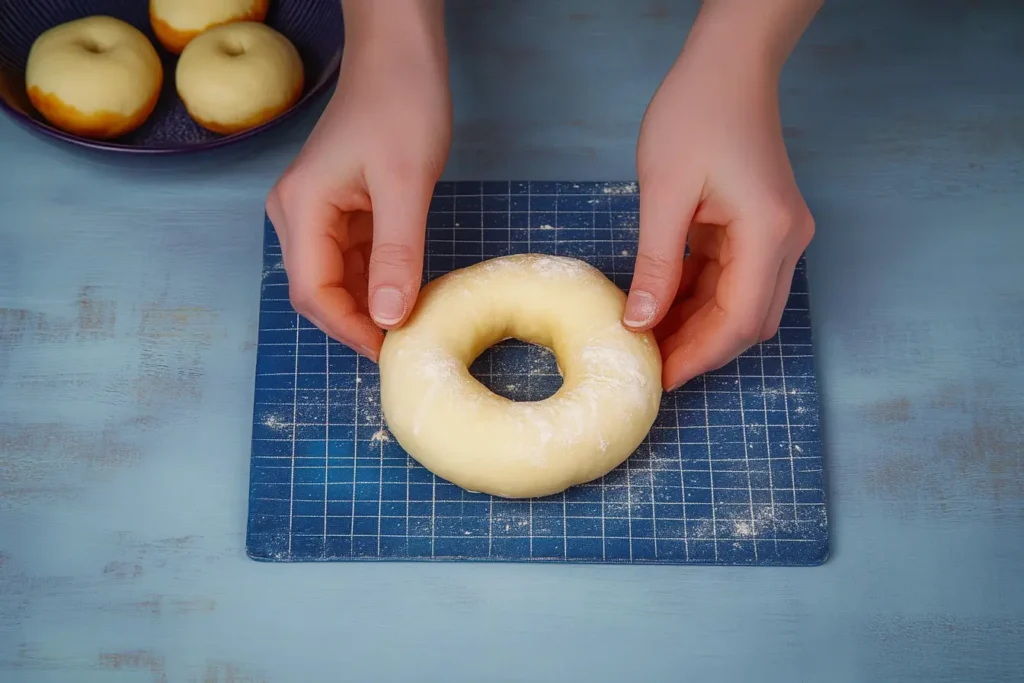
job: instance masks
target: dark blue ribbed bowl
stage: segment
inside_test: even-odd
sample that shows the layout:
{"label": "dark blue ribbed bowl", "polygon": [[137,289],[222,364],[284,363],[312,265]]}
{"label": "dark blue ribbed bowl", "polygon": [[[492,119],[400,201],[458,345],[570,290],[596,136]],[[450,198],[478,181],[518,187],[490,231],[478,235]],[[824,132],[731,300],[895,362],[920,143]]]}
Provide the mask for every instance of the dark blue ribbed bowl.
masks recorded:
{"label": "dark blue ribbed bowl", "polygon": [[[220,135],[203,129],[191,119],[176,93],[173,76],[177,57],[166,52],[153,35],[149,22],[147,0],[0,0],[0,106],[18,122],[35,130],[64,141],[96,149],[145,154],[176,153],[214,148],[253,136],[285,120],[333,84],[340,64],[343,32],[339,0],[271,0],[266,23],[292,41],[304,61],[306,89],[299,101],[288,111],[266,124],[233,135]],[[143,31],[160,54],[164,64],[164,87],[154,112],[140,128],[117,140],[99,141],[68,134],[48,124],[30,104],[24,86],[24,71],[31,44],[42,32],[61,23],[95,14],[104,14],[124,20]]]}

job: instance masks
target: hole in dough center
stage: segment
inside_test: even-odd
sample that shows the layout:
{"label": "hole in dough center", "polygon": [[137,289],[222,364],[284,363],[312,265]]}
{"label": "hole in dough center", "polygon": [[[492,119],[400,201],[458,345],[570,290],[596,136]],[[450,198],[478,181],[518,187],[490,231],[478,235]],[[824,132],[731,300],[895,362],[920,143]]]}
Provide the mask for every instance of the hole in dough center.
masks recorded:
{"label": "hole in dough center", "polygon": [[471,375],[494,393],[507,399],[519,402],[541,401],[555,394],[562,385],[563,380],[553,352],[544,346],[513,339],[507,339],[487,348],[469,367]]}

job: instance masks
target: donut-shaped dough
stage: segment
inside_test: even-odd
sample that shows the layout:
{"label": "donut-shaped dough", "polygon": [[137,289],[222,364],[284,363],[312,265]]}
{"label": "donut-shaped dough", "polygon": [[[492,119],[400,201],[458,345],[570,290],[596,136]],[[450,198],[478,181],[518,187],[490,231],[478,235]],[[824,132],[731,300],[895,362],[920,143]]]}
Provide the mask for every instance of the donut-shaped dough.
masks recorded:
{"label": "donut-shaped dough", "polygon": [[150,0],[149,5],[150,22],[156,37],[167,50],[175,54],[180,54],[190,41],[203,32],[216,26],[238,21],[264,21],[268,11],[269,0]]}
{"label": "donut-shaped dough", "polygon": [[45,31],[33,42],[27,61],[25,74],[27,94],[33,105],[49,123],[67,132],[94,139],[110,139],[119,137],[137,128],[150,116],[158,100],[163,81],[163,69],[156,51],[144,34],[129,24],[113,17],[98,15],[67,22]]}
{"label": "donut-shaped dough", "polygon": [[[401,328],[387,333],[380,356],[381,403],[387,425],[406,452],[438,476],[472,491],[509,498],[542,497],[603,476],[630,456],[646,436],[657,415],[661,396],[661,358],[652,334],[630,332],[621,324],[626,295],[598,270],[580,260],[539,254],[499,257],[442,276],[425,286],[409,319]],[[510,337],[547,347],[554,352],[564,383],[554,395],[536,402],[516,402],[492,393],[470,374],[468,367],[488,347]]]}
{"label": "donut-shaped dough", "polygon": [[222,25],[205,32],[191,41],[182,53],[176,69],[176,88],[190,116],[203,127],[222,134],[234,133],[263,124],[289,109],[300,97],[304,84],[303,64],[297,50],[287,38],[268,26],[255,22],[240,22]]}

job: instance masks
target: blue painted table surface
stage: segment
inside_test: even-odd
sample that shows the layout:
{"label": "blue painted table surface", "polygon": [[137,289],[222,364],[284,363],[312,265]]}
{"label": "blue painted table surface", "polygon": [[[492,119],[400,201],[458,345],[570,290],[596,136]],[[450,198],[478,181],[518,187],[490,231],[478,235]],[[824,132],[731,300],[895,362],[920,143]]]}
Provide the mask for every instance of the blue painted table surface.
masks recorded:
{"label": "blue painted table surface", "polygon": [[[0,681],[530,681],[1011,681],[1024,671],[1024,295],[1024,6],[1017,2],[831,0],[786,67],[781,88],[785,132],[795,169],[820,229],[808,257],[833,549],[827,565],[807,569],[438,563],[266,564],[246,559],[244,542],[264,195],[304,140],[316,111],[250,144],[195,158],[143,160],[98,156],[42,140],[0,119]],[[634,177],[634,143],[643,109],[692,22],[696,2],[474,2],[449,1],[456,128],[447,179],[619,180]]]}

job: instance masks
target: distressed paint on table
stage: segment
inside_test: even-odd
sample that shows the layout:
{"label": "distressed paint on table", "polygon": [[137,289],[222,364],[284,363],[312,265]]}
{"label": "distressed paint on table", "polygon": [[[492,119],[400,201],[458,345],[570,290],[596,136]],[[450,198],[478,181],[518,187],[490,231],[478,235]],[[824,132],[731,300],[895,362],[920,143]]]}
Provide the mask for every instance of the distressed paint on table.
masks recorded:
{"label": "distressed paint on table", "polygon": [[[781,86],[786,134],[798,177],[820,228],[809,257],[834,553],[827,566],[811,569],[481,565],[264,565],[244,558],[244,533],[263,196],[308,132],[315,112],[260,141],[194,159],[126,160],[67,150],[0,120],[0,679],[6,681],[317,681],[345,671],[357,680],[679,680],[975,681],[1012,680],[1024,667],[1024,587],[1024,393],[1024,114],[1024,8],[1018,2],[902,2],[830,0],[788,66]],[[448,178],[616,179],[634,175],[633,148],[640,115],[694,15],[695,2],[473,2],[449,2],[457,120]]]}

